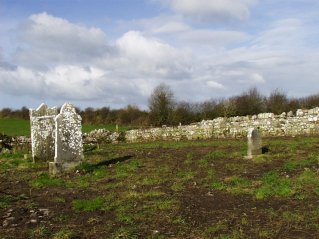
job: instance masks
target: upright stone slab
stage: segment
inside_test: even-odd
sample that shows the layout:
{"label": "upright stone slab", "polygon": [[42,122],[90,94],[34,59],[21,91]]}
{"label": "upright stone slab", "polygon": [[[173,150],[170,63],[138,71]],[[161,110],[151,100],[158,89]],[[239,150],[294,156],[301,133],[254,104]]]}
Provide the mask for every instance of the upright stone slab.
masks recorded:
{"label": "upright stone slab", "polygon": [[262,140],[259,132],[258,129],[253,128],[249,128],[248,131],[247,137],[248,141],[248,145],[247,158],[253,158],[253,156],[262,154]]}
{"label": "upright stone slab", "polygon": [[76,113],[74,106],[66,102],[62,107],[60,113],[56,116],[55,121],[55,129],[56,127],[55,136],[55,153],[54,162],[49,162],[49,172],[52,174],[56,174],[73,168],[80,164],[83,158],[82,134],[81,127],[81,116]]}
{"label": "upright stone slab", "polygon": [[57,114],[57,110],[55,107],[49,108],[46,104],[42,103],[36,110],[30,109],[31,138],[32,150],[32,157],[34,162],[39,161],[49,161],[54,158],[55,140],[55,118]]}

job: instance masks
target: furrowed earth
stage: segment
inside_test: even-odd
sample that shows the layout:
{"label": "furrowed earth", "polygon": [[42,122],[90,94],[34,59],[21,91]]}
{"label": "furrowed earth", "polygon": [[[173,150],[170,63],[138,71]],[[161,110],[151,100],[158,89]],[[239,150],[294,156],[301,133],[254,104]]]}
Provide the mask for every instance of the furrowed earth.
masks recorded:
{"label": "furrowed earth", "polygon": [[75,170],[57,177],[49,176],[47,162],[33,164],[30,157],[24,158],[26,152],[4,153],[0,154],[0,238],[6,239],[15,238],[195,238],[319,238],[319,137],[298,137],[294,138],[267,138],[262,140],[269,152],[251,159],[246,159],[246,139],[144,143],[140,144],[108,144],[95,148],[85,147],[85,162]]}

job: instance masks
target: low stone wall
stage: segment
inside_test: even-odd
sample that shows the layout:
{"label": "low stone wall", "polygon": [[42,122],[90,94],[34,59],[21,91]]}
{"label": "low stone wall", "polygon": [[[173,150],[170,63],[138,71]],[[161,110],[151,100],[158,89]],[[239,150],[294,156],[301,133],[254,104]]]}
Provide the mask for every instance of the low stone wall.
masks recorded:
{"label": "low stone wall", "polygon": [[181,140],[186,139],[191,140],[217,138],[238,138],[247,136],[247,132],[250,127],[255,127],[259,129],[263,137],[272,136],[286,136],[309,135],[319,135],[319,107],[308,110],[297,110],[295,116],[292,112],[275,115],[272,113],[265,113],[251,116],[222,118],[217,118],[213,120],[208,120],[189,125],[174,127],[167,127],[147,129],[130,130],[125,133],[125,142],[146,142],[160,140]]}

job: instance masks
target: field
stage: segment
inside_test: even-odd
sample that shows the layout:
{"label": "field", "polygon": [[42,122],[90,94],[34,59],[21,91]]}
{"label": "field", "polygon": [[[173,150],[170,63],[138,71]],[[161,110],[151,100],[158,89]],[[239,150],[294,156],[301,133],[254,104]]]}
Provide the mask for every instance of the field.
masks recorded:
{"label": "field", "polygon": [[[19,119],[5,118],[0,118],[0,133],[12,136],[30,136],[30,121],[28,120]],[[96,125],[88,124],[83,124],[82,127],[82,131],[85,133],[89,132],[95,129],[99,129],[104,128],[111,131],[115,131],[116,127],[115,125],[110,124],[106,125],[102,124],[94,124]],[[128,129],[127,128],[123,126],[119,126],[119,131],[123,131]]]}
{"label": "field", "polygon": [[85,152],[85,162],[76,171],[57,177],[49,177],[47,163],[32,164],[31,159],[23,159],[23,151],[12,154],[2,154],[0,160],[0,237],[4,239],[15,238],[50,238],[54,239],[83,238],[213,238],[225,239],[246,238],[319,238],[319,137],[301,137],[297,138],[268,138],[263,141],[270,151],[251,160],[243,158],[246,153],[246,139],[176,142],[162,142],[143,144],[128,144],[104,145],[97,149]]}

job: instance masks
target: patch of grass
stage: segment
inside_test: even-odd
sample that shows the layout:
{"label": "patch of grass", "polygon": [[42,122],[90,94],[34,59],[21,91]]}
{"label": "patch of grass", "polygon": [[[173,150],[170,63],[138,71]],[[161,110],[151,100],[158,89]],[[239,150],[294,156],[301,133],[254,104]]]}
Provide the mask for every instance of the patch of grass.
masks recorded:
{"label": "patch of grass", "polygon": [[22,200],[25,200],[29,198],[24,194],[21,194],[17,196],[9,195],[1,195],[0,198],[0,209],[5,209],[9,207],[15,202]]}
{"label": "patch of grass", "polygon": [[127,228],[121,227],[120,227],[114,234],[112,238],[117,239],[135,239],[140,238],[136,235],[138,234],[135,234],[133,230]]}
{"label": "patch of grass", "polygon": [[164,199],[162,200],[158,200],[152,201],[153,205],[157,208],[161,210],[165,210],[170,209],[172,208],[174,203],[173,202],[172,200]]}
{"label": "patch of grass", "polygon": [[178,216],[172,220],[173,225],[174,224],[181,225],[187,224],[186,223],[185,219],[181,216]]}
{"label": "patch of grass", "polygon": [[65,198],[61,197],[56,197],[52,199],[52,202],[63,203],[67,202],[66,201]]}
{"label": "patch of grass", "polygon": [[252,158],[252,161],[255,163],[260,164],[264,163],[268,163],[272,161],[272,156],[267,154],[263,154],[261,155],[257,155]]}
{"label": "patch of grass", "polygon": [[9,207],[12,203],[16,201],[16,198],[10,195],[2,195],[4,196],[0,196],[0,209],[5,209]]}
{"label": "patch of grass", "polygon": [[0,118],[0,133],[1,133],[12,136],[30,136],[30,121],[28,120],[19,119],[9,118]]}
{"label": "patch of grass", "polygon": [[159,167],[155,170],[153,170],[147,174],[147,176],[137,182],[138,184],[143,185],[159,185],[169,180],[170,179],[166,176],[170,173],[170,169],[169,167],[165,165],[166,166],[161,166]]}
{"label": "patch of grass", "polygon": [[21,152],[18,152],[14,153],[4,153],[0,154],[0,171],[3,171],[11,169],[16,169],[20,170],[28,168],[33,168],[37,166],[38,165],[33,164],[31,159],[23,159],[23,155],[25,155]]}
{"label": "patch of grass", "polygon": [[202,167],[206,167],[210,164],[209,163],[213,162],[213,161],[218,159],[221,160],[227,158],[227,153],[220,151],[213,151],[215,152],[211,152],[203,156],[204,157],[200,159],[198,163],[200,164],[198,165]]}
{"label": "patch of grass", "polygon": [[213,225],[208,227],[206,231],[207,236],[212,236],[223,231],[227,230],[228,224],[227,226],[227,221],[223,220],[222,221],[218,221],[217,223]]}
{"label": "patch of grass", "polygon": [[310,170],[305,170],[297,177],[296,182],[296,187],[298,191],[298,193],[305,195],[309,195],[314,194],[318,196],[319,196],[319,176],[314,172]]}
{"label": "patch of grass", "polygon": [[283,165],[284,170],[291,172],[292,171],[297,169],[301,169],[305,168],[310,167],[318,163],[318,161],[317,157],[310,157],[306,159],[290,160],[284,163],[284,167]]}
{"label": "patch of grass", "polygon": [[65,181],[64,180],[60,178],[52,177],[47,173],[41,173],[37,178],[31,181],[30,185],[35,188],[41,188],[53,186],[61,186],[65,185]]}
{"label": "patch of grass", "polygon": [[50,233],[49,229],[43,225],[40,225],[34,228],[35,229],[30,230],[30,238],[35,239],[47,239],[49,237]]}
{"label": "patch of grass", "polygon": [[228,180],[224,180],[227,182],[227,191],[228,191],[235,194],[245,193],[249,193],[251,192],[251,188],[252,182],[246,178],[240,176],[236,176],[236,175],[229,178],[226,179]]}
{"label": "patch of grass", "polygon": [[163,213],[165,213],[165,211],[171,210],[175,207],[177,206],[177,202],[172,199],[164,198],[156,198],[146,202],[143,206],[143,212],[152,216],[159,215]]}
{"label": "patch of grass", "polygon": [[71,188],[88,188],[90,185],[91,180],[92,176],[90,175],[85,175],[83,176],[78,176],[71,180],[66,181],[66,187]]}
{"label": "patch of grass", "polygon": [[132,160],[128,162],[124,162],[117,164],[115,168],[116,174],[117,177],[120,178],[128,177],[129,176],[139,168],[141,167],[141,163],[137,160]]}
{"label": "patch of grass", "polygon": [[133,191],[129,191],[124,193],[124,198],[127,199],[139,199],[148,198],[159,197],[165,195],[165,193],[163,192],[154,190],[154,191],[141,192]]}
{"label": "patch of grass", "polygon": [[185,189],[185,187],[182,182],[174,182],[172,186],[171,187],[172,190],[175,191],[181,191]]}
{"label": "patch of grass", "polygon": [[216,179],[211,183],[210,187],[214,189],[221,190],[225,190],[227,189],[227,185],[221,181]]}
{"label": "patch of grass", "polygon": [[186,156],[185,164],[191,164],[193,160],[193,156],[194,156],[192,152],[188,152]]}
{"label": "patch of grass", "polygon": [[180,171],[176,173],[176,177],[177,179],[182,181],[186,181],[190,180],[194,178],[194,172],[190,171]]}
{"label": "patch of grass", "polygon": [[75,233],[68,229],[63,229],[59,231],[55,233],[54,232],[52,239],[71,239],[76,237]]}
{"label": "patch of grass", "polygon": [[141,183],[143,185],[158,185],[164,182],[165,182],[166,179],[161,176],[157,174],[152,174],[154,175],[149,175],[142,180]]}
{"label": "patch of grass", "polygon": [[212,169],[211,169],[207,171],[207,175],[205,179],[205,185],[213,189],[219,190],[223,190],[227,189],[227,185],[216,176],[216,172]]}
{"label": "patch of grass", "polygon": [[271,171],[269,172],[264,174],[261,181],[261,185],[260,187],[256,189],[255,193],[256,199],[265,199],[265,198],[273,196],[288,197],[294,194],[294,191],[291,184],[291,180],[287,178],[280,177],[278,173],[275,171]]}
{"label": "patch of grass", "polygon": [[306,216],[299,213],[287,211],[285,211],[282,213],[282,217],[286,222],[293,223],[300,223],[304,222],[305,218],[303,217]]}
{"label": "patch of grass", "polygon": [[72,201],[72,205],[74,210],[79,211],[91,212],[95,211],[100,210],[103,208],[104,204],[104,199],[101,197],[97,197],[93,199],[81,200],[82,199],[74,200]]}
{"label": "patch of grass", "polygon": [[121,203],[121,204],[117,206],[115,211],[116,217],[117,220],[123,223],[127,223],[129,224],[133,223],[134,220],[130,213],[130,211],[131,207],[132,207],[130,203]]}
{"label": "patch of grass", "polygon": [[0,156],[1,159],[23,159],[24,157],[24,153],[22,152],[16,152],[12,153],[1,153]]}

